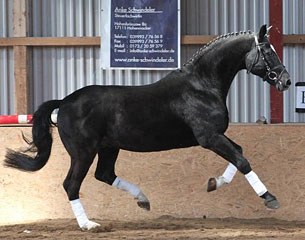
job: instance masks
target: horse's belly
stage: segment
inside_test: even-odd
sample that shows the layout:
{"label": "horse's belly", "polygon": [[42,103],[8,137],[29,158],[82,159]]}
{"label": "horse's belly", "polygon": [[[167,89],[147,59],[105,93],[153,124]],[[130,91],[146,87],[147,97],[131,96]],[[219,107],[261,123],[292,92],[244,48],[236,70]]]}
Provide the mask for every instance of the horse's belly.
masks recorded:
{"label": "horse's belly", "polygon": [[167,150],[178,148],[183,148],[198,145],[198,143],[193,134],[189,129],[179,129],[175,130],[169,129],[158,130],[154,129],[147,129],[146,131],[140,130],[123,131],[118,135],[114,138],[105,138],[104,145],[111,145],[118,148],[131,151],[144,152],[158,151]]}

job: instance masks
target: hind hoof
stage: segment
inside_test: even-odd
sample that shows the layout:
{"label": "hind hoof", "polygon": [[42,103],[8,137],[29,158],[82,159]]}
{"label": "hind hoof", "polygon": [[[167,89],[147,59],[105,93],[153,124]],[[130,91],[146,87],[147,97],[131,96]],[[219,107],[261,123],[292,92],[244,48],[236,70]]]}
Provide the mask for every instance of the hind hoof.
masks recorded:
{"label": "hind hoof", "polygon": [[207,188],[207,192],[209,192],[213,191],[217,189],[217,183],[215,178],[210,178],[208,182]]}
{"label": "hind hoof", "polygon": [[150,211],[150,203],[148,199],[141,190],[140,193],[137,195],[136,200],[137,198],[137,203],[139,207],[144,209],[148,211]]}
{"label": "hind hoof", "polygon": [[150,211],[150,202],[142,202],[138,201],[137,203],[139,207],[148,211]]}

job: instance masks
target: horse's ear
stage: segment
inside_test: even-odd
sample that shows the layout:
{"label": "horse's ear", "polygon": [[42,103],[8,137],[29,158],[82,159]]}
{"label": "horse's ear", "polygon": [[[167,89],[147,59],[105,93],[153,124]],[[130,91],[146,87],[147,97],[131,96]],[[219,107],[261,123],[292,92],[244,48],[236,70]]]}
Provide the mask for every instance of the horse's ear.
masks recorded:
{"label": "horse's ear", "polygon": [[266,34],[268,38],[270,34],[269,33],[272,28],[272,26],[269,26],[267,29],[267,33]]}
{"label": "horse's ear", "polygon": [[266,35],[268,32],[267,33],[267,28],[266,24],[264,25],[262,25],[259,32],[258,37],[258,41],[261,42],[263,41],[266,36]]}

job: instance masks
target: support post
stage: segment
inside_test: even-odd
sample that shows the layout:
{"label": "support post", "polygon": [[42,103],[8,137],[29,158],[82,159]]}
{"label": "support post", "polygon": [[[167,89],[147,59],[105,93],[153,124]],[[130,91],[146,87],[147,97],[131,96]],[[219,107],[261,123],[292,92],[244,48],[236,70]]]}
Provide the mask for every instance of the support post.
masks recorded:
{"label": "support post", "polygon": [[[21,46],[14,46],[13,50],[14,52],[14,67],[15,89],[15,112],[18,114],[27,114],[29,109],[29,86],[31,59],[29,47],[20,45]],[[29,0],[14,0],[13,18],[14,20],[14,37],[28,37],[29,23],[28,17],[29,13]]]}
{"label": "support post", "polygon": [[[272,28],[270,32],[270,40],[275,48],[278,55],[281,61],[283,60],[283,9],[282,0],[269,0],[269,21]],[[270,89],[270,105],[271,117],[270,119],[271,123],[283,123],[283,93],[279,92],[272,86]]]}

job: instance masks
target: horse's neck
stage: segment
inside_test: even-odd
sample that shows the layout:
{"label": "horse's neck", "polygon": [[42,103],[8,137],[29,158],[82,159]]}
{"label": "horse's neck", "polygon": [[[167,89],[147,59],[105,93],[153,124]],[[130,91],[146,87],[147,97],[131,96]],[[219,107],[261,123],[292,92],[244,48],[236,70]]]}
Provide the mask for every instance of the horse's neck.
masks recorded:
{"label": "horse's neck", "polygon": [[228,92],[232,82],[237,72],[241,70],[246,68],[245,61],[245,56],[251,49],[254,39],[253,35],[249,34],[239,36],[235,36],[222,39],[219,40],[213,44],[204,51],[202,51],[201,56],[194,62],[193,66],[193,70],[197,71],[198,75],[202,77],[201,81],[205,85],[209,82],[212,86],[217,88],[221,91],[225,99]]}

